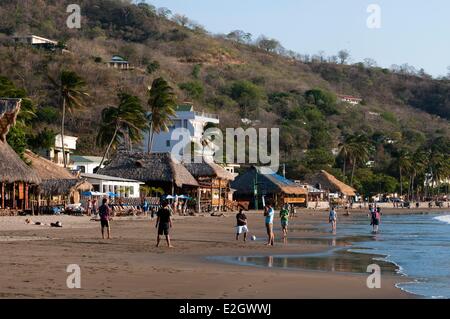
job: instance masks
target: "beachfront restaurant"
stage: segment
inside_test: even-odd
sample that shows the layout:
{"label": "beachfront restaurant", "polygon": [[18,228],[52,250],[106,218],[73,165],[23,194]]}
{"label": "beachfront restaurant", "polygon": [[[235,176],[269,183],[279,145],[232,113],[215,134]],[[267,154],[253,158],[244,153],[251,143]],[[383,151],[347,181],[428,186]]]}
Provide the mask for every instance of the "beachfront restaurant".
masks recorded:
{"label": "beachfront restaurant", "polygon": [[39,177],[41,181],[35,189],[34,196],[32,203],[33,210],[37,210],[37,212],[42,212],[51,207],[71,207],[75,208],[80,205],[81,194],[82,192],[91,190],[92,186],[87,180],[73,175],[66,169],[51,161],[34,153],[29,150],[26,150],[24,155],[26,160],[29,162],[31,167]]}
{"label": "beachfront restaurant", "polygon": [[30,209],[30,194],[35,186],[41,182],[39,177],[15,152],[7,143],[6,137],[10,127],[15,124],[15,120],[20,109],[21,103],[21,99],[5,99],[1,98],[0,101],[0,186],[0,214],[9,214],[21,210],[26,210]]}
{"label": "beachfront restaurant", "polygon": [[267,203],[269,202],[273,204],[276,209],[280,209],[283,205],[287,204],[299,207],[307,207],[308,193],[307,189],[284,177],[275,173],[271,170],[266,168],[253,166],[253,167],[243,174],[239,175],[231,185],[236,191],[234,197],[238,202],[248,202],[251,208],[256,209],[256,197],[259,210],[263,208],[263,202]]}
{"label": "beachfront restaurant", "polygon": [[356,196],[356,190],[352,187],[339,180],[334,176],[324,170],[321,171],[306,178],[308,184],[309,184],[320,190],[327,192],[329,195],[329,201],[335,204],[345,204],[351,202]]}
{"label": "beachfront restaurant", "polygon": [[145,183],[136,180],[104,175],[99,174],[83,173],[80,175],[93,185],[92,191],[105,194],[115,194],[112,196],[116,197],[128,199],[135,198],[140,198],[140,186]]}
{"label": "beachfront restaurant", "polygon": [[150,154],[144,153],[130,153],[120,149],[108,165],[98,171],[99,174],[118,177],[120,178],[141,181],[147,186],[154,189],[159,189],[162,195],[169,195],[174,196],[183,194],[195,199],[199,185],[196,180],[182,164],[173,160],[170,153],[154,153]]}
{"label": "beachfront restaurant", "polygon": [[235,175],[231,173],[221,166],[212,162],[207,162],[201,159],[201,160],[195,160],[191,163],[184,163],[184,165],[191,175],[195,177],[199,185],[197,197],[197,211],[224,211],[229,210],[233,211],[237,210],[237,203],[233,201],[232,195],[234,191],[231,187],[231,182],[235,179]]}

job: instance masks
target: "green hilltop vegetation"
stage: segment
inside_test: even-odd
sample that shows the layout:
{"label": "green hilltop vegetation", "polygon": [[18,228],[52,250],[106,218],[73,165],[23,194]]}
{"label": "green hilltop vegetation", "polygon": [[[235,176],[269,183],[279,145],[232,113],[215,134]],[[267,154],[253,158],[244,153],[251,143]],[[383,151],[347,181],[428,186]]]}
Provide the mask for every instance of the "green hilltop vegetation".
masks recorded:
{"label": "green hilltop vegetation", "polygon": [[[445,185],[435,185],[437,190],[423,189],[426,173],[439,182],[449,177],[450,120],[450,77],[436,79],[406,64],[389,68],[379,68],[374,60],[367,59],[362,63],[350,64],[350,53],[342,50],[329,58],[320,53],[313,56],[299,54],[283,48],[277,40],[261,36],[255,39],[251,34],[238,30],[222,35],[212,35],[198,23],[164,8],[156,8],[149,4],[115,0],[79,0],[82,10],[81,30],[66,28],[66,7],[73,1],[53,0],[3,0],[0,9],[0,96],[26,98],[24,111],[9,137],[10,144],[20,153],[26,146],[33,149],[51,143],[52,136],[60,131],[61,113],[61,89],[54,83],[62,71],[71,72],[73,81],[81,81],[87,94],[84,103],[69,105],[65,120],[65,133],[79,136],[78,153],[103,155],[107,143],[96,143],[99,128],[105,133],[103,109],[120,104],[127,105],[127,98],[147,109],[148,88],[156,78],[164,78],[172,88],[179,103],[188,101],[194,103],[196,109],[219,114],[222,128],[244,126],[240,119],[247,118],[256,127],[279,127],[281,131],[281,161],[286,164],[288,177],[299,179],[319,169],[325,169],[358,188],[364,194],[398,191],[408,195],[443,190]],[[61,48],[66,47],[69,52],[52,51],[12,45],[11,36],[33,34],[56,40]],[[130,62],[133,70],[123,71],[107,67],[106,63],[114,55],[122,56]],[[363,98],[360,106],[339,102],[338,93]]]}

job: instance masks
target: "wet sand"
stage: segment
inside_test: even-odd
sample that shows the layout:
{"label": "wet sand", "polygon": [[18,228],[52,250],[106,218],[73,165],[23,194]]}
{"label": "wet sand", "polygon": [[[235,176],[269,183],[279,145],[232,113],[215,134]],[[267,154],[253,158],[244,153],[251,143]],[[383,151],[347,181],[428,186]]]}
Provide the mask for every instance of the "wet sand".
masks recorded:
{"label": "wet sand", "polygon": [[[324,252],[330,250],[329,233],[317,229],[317,225],[326,226],[326,212],[308,212],[300,215],[295,222],[295,230],[291,235],[305,240],[291,240],[287,246],[281,243],[279,237],[275,247],[266,247],[262,240],[245,243],[234,241],[235,214],[228,214],[224,217],[177,217],[174,223],[173,236],[174,249],[166,249],[164,241],[159,249],[155,247],[155,234],[154,221],[142,219],[117,219],[112,222],[113,240],[101,240],[99,225],[86,217],[46,216],[46,221],[62,221],[64,226],[61,230],[43,226],[25,225],[25,217],[4,217],[0,223],[0,297],[7,298],[228,298],[416,298],[396,288],[395,284],[406,280],[390,271],[382,272],[382,289],[368,289],[366,285],[367,274],[327,271],[327,262],[320,259],[316,261],[321,271],[244,266],[209,259],[213,256],[274,256]],[[68,289],[66,283],[67,275],[66,269],[69,264],[78,264],[81,269],[81,289]],[[261,240],[265,237],[262,214],[248,213],[251,233]],[[357,257],[359,270],[362,264],[372,261],[366,256]],[[350,239],[342,239],[337,246],[349,244]],[[42,221],[43,217],[33,217],[33,221]],[[343,265],[348,265],[348,259]]]}

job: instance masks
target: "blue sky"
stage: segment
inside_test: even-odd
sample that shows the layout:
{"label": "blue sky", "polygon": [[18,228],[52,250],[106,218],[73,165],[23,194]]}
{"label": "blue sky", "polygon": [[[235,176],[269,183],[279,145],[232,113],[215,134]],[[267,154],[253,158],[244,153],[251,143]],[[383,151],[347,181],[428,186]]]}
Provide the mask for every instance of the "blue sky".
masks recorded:
{"label": "blue sky", "polygon": [[[342,48],[351,51],[352,62],[361,61],[365,58],[374,58],[380,66],[389,67],[394,64],[408,63],[435,76],[447,74],[447,66],[450,66],[450,1],[445,0],[278,0],[150,0],[148,2],[158,7],[167,7],[175,13],[181,13],[205,26],[207,30],[216,33],[227,33],[232,30],[239,29],[252,33],[256,37],[262,34],[278,39],[287,48],[300,53],[313,54],[323,51],[328,55],[333,55]],[[378,4],[381,9],[381,29],[369,29],[366,22],[370,14],[366,8],[371,4]]]}

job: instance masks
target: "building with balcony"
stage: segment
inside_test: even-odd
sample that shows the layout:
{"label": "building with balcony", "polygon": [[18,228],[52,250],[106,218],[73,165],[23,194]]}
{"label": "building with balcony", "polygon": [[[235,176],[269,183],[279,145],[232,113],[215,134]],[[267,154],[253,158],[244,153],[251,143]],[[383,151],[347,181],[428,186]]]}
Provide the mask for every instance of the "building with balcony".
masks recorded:
{"label": "building with balcony", "polygon": [[[171,153],[173,149],[180,141],[172,139],[172,135],[176,129],[180,129],[181,128],[186,129],[189,135],[189,141],[187,141],[186,146],[188,146],[189,142],[197,145],[201,145],[205,127],[209,124],[213,124],[217,125],[220,123],[219,118],[217,115],[200,112],[195,111],[192,104],[186,104],[176,107],[176,115],[171,119],[172,123],[169,128],[169,132],[164,132],[156,133],[153,139],[152,153]],[[148,144],[150,136],[150,133],[146,133],[144,137],[144,143],[143,148],[145,152],[148,152]],[[185,152],[184,148],[181,152]]]}
{"label": "building with balcony", "polygon": [[[43,149],[39,150],[38,154],[51,161],[61,166],[64,166],[64,161],[62,143],[61,134],[55,135],[55,142],[54,146],[48,149]],[[66,162],[67,166],[70,166],[71,159],[71,155],[76,149],[76,145],[78,137],[64,135],[64,153],[66,158]]]}

